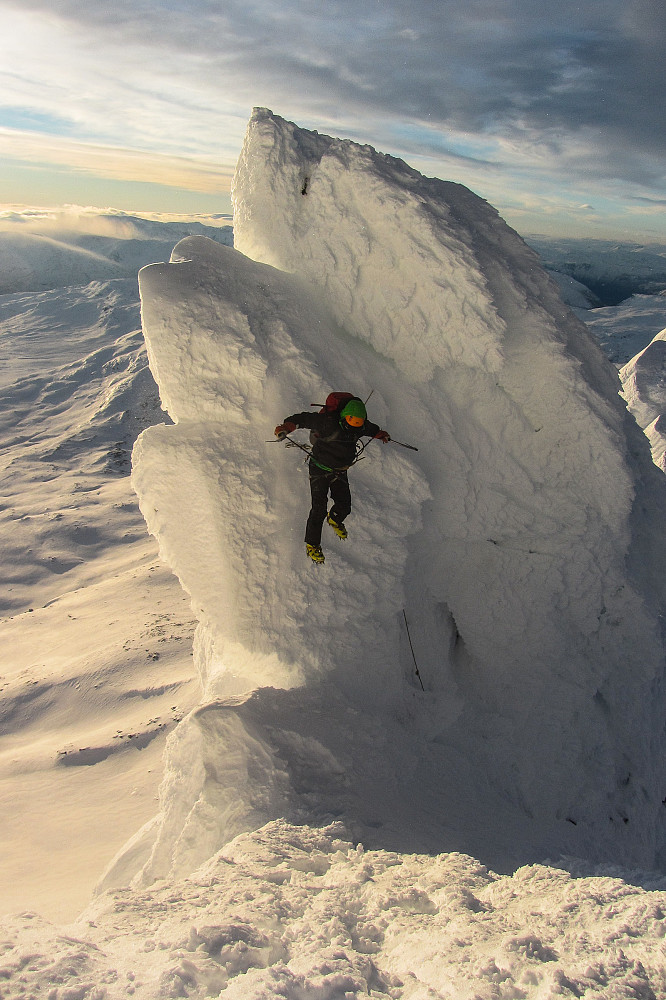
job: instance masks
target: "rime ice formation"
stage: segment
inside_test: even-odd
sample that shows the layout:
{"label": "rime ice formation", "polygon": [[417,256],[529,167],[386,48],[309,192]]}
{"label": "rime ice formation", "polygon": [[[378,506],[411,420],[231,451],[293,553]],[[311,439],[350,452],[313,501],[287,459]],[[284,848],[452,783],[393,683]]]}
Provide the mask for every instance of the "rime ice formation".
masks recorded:
{"label": "rime ice formation", "polygon": [[[187,874],[237,834],[276,818],[315,824],[339,817],[368,845],[405,851],[462,850],[502,866],[563,853],[651,866],[664,863],[665,774],[663,652],[665,484],[620,397],[617,373],[569,309],[531,251],[485,202],[460,185],[425,178],[402,162],[366,147],[305,131],[260,108],[252,116],[234,182],[235,250],[195,236],[178,243],[170,263],[146,267],[140,274],[143,322],[151,367],[174,425],[148,428],[135,446],[133,479],[149,529],[189,595],[199,619],[196,660],[204,682],[203,704],[172,735],[159,816],[108,872],[107,886],[136,871],[140,880]],[[327,565],[316,569],[304,558],[303,529],[310,498],[301,455],[271,441],[274,424],[338,388],[369,396],[369,415],[398,439],[418,445],[418,454],[374,441],[350,475],[355,504],[347,543],[325,538]],[[425,692],[418,684],[404,626],[405,611]]]}

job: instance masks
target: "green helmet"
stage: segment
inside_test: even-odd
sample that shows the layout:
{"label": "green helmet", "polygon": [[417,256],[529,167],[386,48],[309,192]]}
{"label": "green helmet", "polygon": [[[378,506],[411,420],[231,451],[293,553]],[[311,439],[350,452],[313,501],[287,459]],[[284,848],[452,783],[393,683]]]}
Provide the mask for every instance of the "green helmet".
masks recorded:
{"label": "green helmet", "polygon": [[367,412],[364,403],[360,400],[354,398],[347,402],[341,411],[341,419],[353,426],[362,426],[367,417]]}

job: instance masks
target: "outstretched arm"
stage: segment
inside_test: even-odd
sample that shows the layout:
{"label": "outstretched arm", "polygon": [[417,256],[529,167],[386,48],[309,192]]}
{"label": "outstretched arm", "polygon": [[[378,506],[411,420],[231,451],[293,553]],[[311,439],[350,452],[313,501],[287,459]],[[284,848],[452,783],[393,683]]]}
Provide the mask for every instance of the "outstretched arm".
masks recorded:
{"label": "outstretched arm", "polygon": [[320,414],[306,411],[288,416],[283,422],[275,428],[275,435],[279,437],[287,434],[301,427],[312,429],[316,429],[321,421]]}
{"label": "outstretched arm", "polygon": [[378,425],[370,421],[366,421],[363,431],[363,436],[367,436],[381,440],[383,443],[387,443],[390,439],[390,435],[384,430],[380,429]]}

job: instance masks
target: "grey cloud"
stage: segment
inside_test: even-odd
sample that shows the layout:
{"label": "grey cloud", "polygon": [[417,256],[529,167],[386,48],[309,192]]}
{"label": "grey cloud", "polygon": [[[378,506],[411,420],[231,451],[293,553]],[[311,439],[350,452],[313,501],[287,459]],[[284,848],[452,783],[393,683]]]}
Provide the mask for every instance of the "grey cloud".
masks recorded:
{"label": "grey cloud", "polygon": [[651,198],[643,196],[633,196],[628,200],[651,207],[666,207],[666,198]]}
{"label": "grey cloud", "polygon": [[173,74],[192,72],[193,59],[207,89],[229,89],[249,106],[270,99],[279,112],[295,107],[316,119],[319,110],[351,126],[353,115],[377,115],[491,136],[538,137],[550,142],[554,157],[568,137],[584,136],[592,158],[603,157],[603,169],[627,180],[655,180],[661,171],[656,159],[666,152],[662,107],[666,81],[663,45],[666,35],[666,6],[659,0],[558,0],[417,0],[406,6],[402,0],[281,0],[114,0],[58,0],[54,10],[53,0],[22,0],[21,7],[44,11],[126,46],[138,42],[172,54]]}

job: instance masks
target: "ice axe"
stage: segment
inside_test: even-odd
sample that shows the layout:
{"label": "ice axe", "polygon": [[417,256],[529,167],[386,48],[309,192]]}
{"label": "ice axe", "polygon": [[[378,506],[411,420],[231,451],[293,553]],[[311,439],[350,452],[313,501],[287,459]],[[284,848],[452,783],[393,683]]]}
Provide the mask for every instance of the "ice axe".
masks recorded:
{"label": "ice axe", "polygon": [[388,443],[392,443],[411,450],[418,451],[418,448],[409,444],[404,443],[397,440],[390,436]]}

